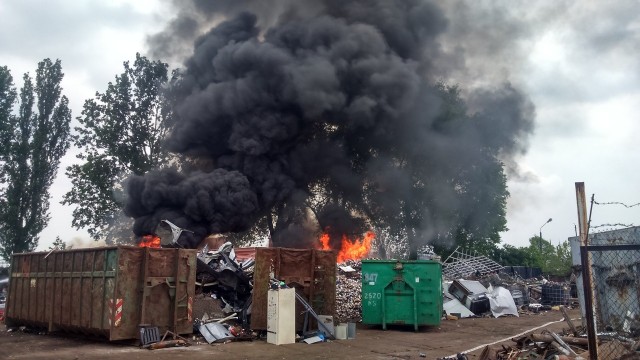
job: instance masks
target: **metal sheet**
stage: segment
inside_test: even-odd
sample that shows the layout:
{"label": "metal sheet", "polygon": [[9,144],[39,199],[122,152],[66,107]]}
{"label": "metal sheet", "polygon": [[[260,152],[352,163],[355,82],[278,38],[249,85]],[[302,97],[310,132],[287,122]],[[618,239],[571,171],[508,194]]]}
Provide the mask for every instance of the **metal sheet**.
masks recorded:
{"label": "metal sheet", "polygon": [[454,299],[448,301],[443,304],[443,310],[448,314],[459,314],[461,318],[466,318],[475,316],[475,314],[468,309],[467,309],[465,305],[460,302],[459,300],[454,298]]}
{"label": "metal sheet", "polygon": [[225,341],[234,337],[224,325],[217,323],[207,323],[209,324],[204,324],[199,327],[199,332],[201,333],[208,343],[221,342]]}

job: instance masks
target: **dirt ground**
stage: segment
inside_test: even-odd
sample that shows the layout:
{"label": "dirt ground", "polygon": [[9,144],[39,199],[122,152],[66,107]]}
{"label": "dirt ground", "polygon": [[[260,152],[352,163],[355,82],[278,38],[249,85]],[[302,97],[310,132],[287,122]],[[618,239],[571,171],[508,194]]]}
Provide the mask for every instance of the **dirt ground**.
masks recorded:
{"label": "dirt ground", "polygon": [[[58,334],[39,335],[35,333],[7,332],[4,325],[0,326],[0,359],[129,359],[147,359],[151,360],[172,359],[306,359],[436,359],[511,337],[548,323],[562,319],[562,314],[556,310],[537,314],[525,314],[518,318],[513,317],[493,318],[477,318],[443,321],[440,327],[425,327],[414,333],[411,328],[392,328],[386,331],[374,327],[358,326],[356,339],[333,341],[309,345],[302,343],[277,346],[267,343],[263,340],[212,345],[204,344],[195,344],[188,347],[153,350],[141,349],[131,343],[114,343],[68,335]],[[562,320],[549,325],[544,328],[558,332],[569,326]],[[477,359],[482,350],[480,349],[468,354],[468,359]],[[579,310],[569,310],[571,318],[579,318]],[[513,345],[512,340],[506,340],[505,344]],[[540,328],[533,331],[539,333],[544,329]]]}

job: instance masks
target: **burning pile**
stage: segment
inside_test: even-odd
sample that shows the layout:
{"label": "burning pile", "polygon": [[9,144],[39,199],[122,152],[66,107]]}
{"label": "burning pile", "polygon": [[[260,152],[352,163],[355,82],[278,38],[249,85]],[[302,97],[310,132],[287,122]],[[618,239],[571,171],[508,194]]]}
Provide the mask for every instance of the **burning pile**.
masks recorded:
{"label": "burning pile", "polygon": [[160,237],[153,235],[147,235],[143,236],[138,244],[139,247],[146,247],[157,248],[161,247],[161,241]]}
{"label": "burning pile", "polygon": [[[351,238],[346,235],[342,235],[340,245],[338,250],[337,263],[343,263],[349,260],[358,260],[367,256],[370,252],[372,243],[375,238],[375,235],[371,230],[364,235],[362,239],[351,237]],[[320,236],[320,250],[333,250],[330,244],[330,234],[326,232]]]}
{"label": "burning pile", "polygon": [[321,250],[332,250],[331,244],[338,244],[337,255],[336,300],[336,316],[338,321],[345,322],[360,322],[362,317],[361,296],[361,260],[369,255],[375,235],[372,231],[368,231],[362,238],[344,235],[339,236],[340,241],[331,241],[330,230],[322,234],[319,239]]}

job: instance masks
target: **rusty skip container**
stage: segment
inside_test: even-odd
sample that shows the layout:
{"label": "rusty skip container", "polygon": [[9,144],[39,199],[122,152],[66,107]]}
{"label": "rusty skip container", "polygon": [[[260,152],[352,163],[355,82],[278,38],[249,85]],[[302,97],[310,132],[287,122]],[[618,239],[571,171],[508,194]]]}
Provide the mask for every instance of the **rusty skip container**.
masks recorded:
{"label": "rusty skip container", "polygon": [[[337,254],[333,251],[306,249],[272,248],[256,248],[255,253],[254,282],[252,302],[251,328],[255,330],[267,330],[268,297],[269,281],[272,277],[285,282],[290,287],[295,288],[297,293],[301,295],[312,307],[317,314],[330,315],[335,315],[336,287],[336,264]],[[304,322],[304,307],[296,300],[296,330],[302,330]],[[310,319],[311,329],[315,324],[314,320]]]}
{"label": "rusty skip container", "polygon": [[10,280],[6,310],[6,323],[13,326],[22,325],[46,328],[50,331],[63,331],[97,335],[112,340],[139,339],[141,326],[157,326],[162,333],[169,330],[177,334],[192,334],[192,304],[195,288],[196,250],[149,248],[125,246],[95,248],[16,254],[12,255]]}

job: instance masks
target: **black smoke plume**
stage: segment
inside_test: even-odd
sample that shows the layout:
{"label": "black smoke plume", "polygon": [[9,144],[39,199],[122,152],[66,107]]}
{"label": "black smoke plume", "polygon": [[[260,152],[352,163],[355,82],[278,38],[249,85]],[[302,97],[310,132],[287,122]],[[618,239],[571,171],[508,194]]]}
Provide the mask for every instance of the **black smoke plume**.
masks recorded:
{"label": "black smoke plume", "polygon": [[[457,102],[458,91],[435,83],[450,72],[443,63],[452,56],[443,52],[441,41],[451,22],[435,2],[415,0],[233,1],[210,1],[175,2],[180,8],[178,16],[164,32],[149,39],[155,53],[173,57],[185,40],[195,35],[205,24],[217,23],[198,38],[176,84],[171,90],[177,116],[166,144],[172,152],[210,161],[217,170],[208,173],[180,174],[173,172],[156,172],[131,179],[128,190],[127,214],[136,219],[135,233],[139,235],[151,230],[163,217],[202,236],[210,233],[246,230],[259,217],[275,214],[274,243],[307,246],[304,233],[331,228],[354,233],[367,228],[363,218],[420,229],[445,229],[453,216],[442,215],[469,211],[457,195],[465,185],[451,183],[468,169],[490,168],[500,156],[506,158],[526,150],[526,138],[533,128],[534,107],[517,88],[506,82],[467,92],[469,109]],[[312,216],[306,209],[318,201],[318,187],[325,199]],[[316,216],[317,229],[309,229],[308,218]],[[451,68],[465,63],[459,59],[450,64]],[[484,212],[476,210],[479,223]]]}

